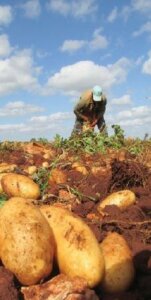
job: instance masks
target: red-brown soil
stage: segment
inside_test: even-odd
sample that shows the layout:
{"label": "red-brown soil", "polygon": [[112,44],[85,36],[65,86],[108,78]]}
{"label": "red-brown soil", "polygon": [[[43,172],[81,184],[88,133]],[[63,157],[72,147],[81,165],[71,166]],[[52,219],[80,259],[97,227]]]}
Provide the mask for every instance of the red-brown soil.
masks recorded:
{"label": "red-brown soil", "polygon": [[[134,282],[128,291],[117,295],[110,295],[104,294],[99,286],[95,290],[101,300],[151,300],[151,171],[146,165],[135,157],[127,154],[121,159],[119,154],[109,153],[105,155],[101,154],[97,154],[93,155],[68,153],[55,150],[55,154],[46,159],[44,157],[44,151],[34,154],[29,153],[22,147],[21,149],[2,152],[0,154],[0,163],[3,162],[15,163],[17,166],[16,173],[26,174],[25,167],[31,165],[35,165],[38,169],[46,160],[49,164],[48,171],[51,170],[53,161],[58,157],[58,160],[55,166],[65,174],[66,178],[66,182],[60,183],[53,182],[49,183],[42,199],[46,203],[55,203],[66,207],[84,219],[94,232],[99,242],[103,240],[109,231],[113,232],[117,232],[123,235],[132,251],[136,274]],[[104,217],[100,216],[97,210],[98,202],[113,192],[124,189],[129,189],[136,194],[136,203],[122,212],[117,206],[110,206],[106,207]],[[21,299],[13,289],[16,285],[16,292],[20,288],[19,284],[14,281],[14,286],[9,274],[6,276],[4,268],[1,268],[0,279],[0,300],[13,300]],[[84,174],[71,167],[74,161],[80,161],[82,165],[86,168],[88,174]],[[10,289],[12,296],[3,296],[5,285],[7,290]],[[2,281],[6,284],[1,284]]]}

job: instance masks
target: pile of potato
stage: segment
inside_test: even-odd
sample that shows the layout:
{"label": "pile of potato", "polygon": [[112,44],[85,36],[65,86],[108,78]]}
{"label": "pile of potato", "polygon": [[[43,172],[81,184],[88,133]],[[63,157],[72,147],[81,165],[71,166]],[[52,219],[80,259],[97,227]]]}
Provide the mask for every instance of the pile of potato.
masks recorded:
{"label": "pile of potato", "polygon": [[[57,262],[60,272],[72,278],[78,276],[86,280],[90,288],[100,285],[105,292],[112,293],[119,292],[127,290],[132,282],[134,277],[134,269],[131,252],[126,242],[122,236],[116,233],[109,233],[100,245],[94,234],[87,224],[80,218],[66,209],[52,205],[42,205],[36,206],[32,200],[40,198],[40,193],[39,186],[26,176],[11,173],[2,177],[1,182],[3,190],[7,193],[10,198],[0,210],[0,258],[4,266],[8,269],[13,272],[22,285],[33,285],[48,277],[52,272],[54,266]],[[102,210],[107,205],[109,205],[109,201],[105,199],[104,204],[98,205],[98,210]],[[134,199],[133,195],[126,192],[124,192],[129,194]],[[114,201],[110,201],[112,205]]]}

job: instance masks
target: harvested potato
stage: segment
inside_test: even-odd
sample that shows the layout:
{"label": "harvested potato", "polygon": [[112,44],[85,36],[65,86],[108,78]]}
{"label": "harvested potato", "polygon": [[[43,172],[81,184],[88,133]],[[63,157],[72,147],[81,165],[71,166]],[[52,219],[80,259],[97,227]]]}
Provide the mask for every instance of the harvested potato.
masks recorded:
{"label": "harvested potato", "polygon": [[51,184],[51,183],[62,184],[66,182],[67,181],[67,177],[64,171],[57,168],[55,168],[51,171],[48,182]]}
{"label": "harvested potato", "polygon": [[134,269],[131,252],[125,240],[122,236],[115,232],[112,233],[110,232],[100,245],[101,248],[103,252],[105,263],[105,275],[102,282],[102,286],[105,291],[109,293],[114,293],[126,291],[128,289],[134,278]]}
{"label": "harvested potato", "polygon": [[99,174],[103,175],[106,174],[108,170],[107,169],[106,167],[96,166],[92,166],[91,171],[93,175],[101,175]]}
{"label": "harvested potato", "polygon": [[40,196],[40,189],[38,185],[33,180],[26,176],[17,174],[9,174],[3,177],[2,178],[1,183],[3,190],[9,197],[14,197],[12,196],[19,197],[35,199],[38,199]]}
{"label": "harvested potato", "polygon": [[75,162],[72,164],[72,168],[81,173],[84,175],[88,175],[88,172],[86,168],[82,163],[78,162]]}
{"label": "harvested potato", "polygon": [[129,190],[120,190],[122,191],[115,192],[106,197],[103,201],[100,202],[97,208],[100,213],[105,207],[110,205],[114,205],[118,206],[121,210],[123,210],[129,206],[135,203],[136,199],[135,193]]}
{"label": "harvested potato", "polygon": [[47,169],[48,167],[49,169],[49,163],[46,161],[45,160],[42,164],[42,167]]}
{"label": "harvested potato", "polygon": [[8,173],[0,173],[0,193],[4,191],[3,190],[1,182],[2,178],[6,175],[8,175]]}
{"label": "harvested potato", "polygon": [[102,279],[104,272],[104,261],[100,247],[98,242],[92,231],[84,221],[64,208],[46,205],[42,205],[40,209],[48,221],[53,231],[56,243],[56,257],[60,271],[61,273],[65,274],[71,278],[75,276],[79,276],[85,279],[90,287],[96,286]]}
{"label": "harvested potato", "polygon": [[44,160],[45,158],[46,160],[51,158],[52,156],[51,152],[46,152],[43,156]]}
{"label": "harvested potato", "polygon": [[17,167],[16,164],[2,163],[0,163],[0,173],[8,172],[15,171],[13,170]]}
{"label": "harvested potato", "polygon": [[24,171],[28,173],[29,175],[33,175],[37,170],[37,167],[34,165],[30,165],[32,166],[29,166],[25,168],[24,167]]}
{"label": "harvested potato", "polygon": [[17,197],[9,199],[4,205],[1,209],[0,220],[0,255],[3,265],[8,269],[14,273],[17,278],[22,284],[27,285],[31,285],[36,283],[50,274],[52,269],[53,260],[55,243],[53,234],[51,229],[47,221],[41,213],[39,208],[35,206],[29,200]]}

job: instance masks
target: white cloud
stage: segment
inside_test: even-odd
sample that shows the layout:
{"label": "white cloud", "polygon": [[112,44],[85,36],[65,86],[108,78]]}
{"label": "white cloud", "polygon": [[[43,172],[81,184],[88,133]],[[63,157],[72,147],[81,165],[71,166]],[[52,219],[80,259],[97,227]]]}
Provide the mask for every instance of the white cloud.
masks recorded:
{"label": "white cloud", "polygon": [[125,119],[118,122],[120,123],[117,123],[121,126],[129,126],[127,127],[136,126],[140,126],[144,125],[144,121],[141,119],[135,118],[137,119],[133,119],[129,120]]}
{"label": "white cloud", "polygon": [[108,22],[112,23],[113,22],[118,18],[122,18],[125,22],[127,21],[129,17],[133,15],[133,13],[137,13],[139,12],[141,14],[145,14],[150,16],[151,10],[151,1],[149,0],[131,0],[131,2],[127,5],[123,6],[119,12],[119,8],[118,10],[117,7],[113,8],[113,9],[107,18]]}
{"label": "white cloud", "polygon": [[59,13],[65,16],[70,15],[78,18],[90,15],[94,13],[97,9],[97,7],[96,0],[69,0],[71,1],[65,0],[49,0],[48,5],[47,3],[47,8],[52,11]]}
{"label": "white cloud", "polygon": [[126,79],[127,70],[130,65],[130,61],[126,58],[122,58],[115,63],[107,66],[97,65],[92,61],[80,61],[72,65],[69,65],[61,68],[59,72],[50,77],[48,80],[47,86],[45,88],[45,92],[49,93],[56,90],[68,95],[72,96],[76,95],[85,89],[90,88],[94,85],[98,84],[103,86],[103,88],[107,89],[114,85],[119,84]]}
{"label": "white cloud", "polygon": [[[108,125],[111,124],[111,125],[115,123],[115,117],[116,119],[116,124],[120,125],[126,132],[129,137],[129,135],[136,136],[138,133],[138,137],[139,136],[148,131],[151,125],[151,106],[144,106],[146,105],[143,106],[133,107],[128,110],[124,110],[119,112],[119,113],[115,115],[114,111],[112,110],[109,115],[106,115],[106,121]],[[140,128],[141,125],[141,130]]]}
{"label": "white cloud", "polygon": [[112,23],[113,22],[115,21],[118,16],[118,10],[116,6],[114,9],[113,7],[113,9],[107,18],[108,22]]}
{"label": "white cloud", "polygon": [[8,5],[4,6],[0,5],[0,26],[2,25],[6,25],[10,24],[13,18],[12,10],[11,6]]}
{"label": "white cloud", "polygon": [[141,28],[133,32],[133,36],[136,37],[140,36],[141,35],[146,32],[147,32],[151,33],[151,21],[149,21],[147,22],[140,27]]}
{"label": "white cloud", "polygon": [[145,119],[146,117],[150,117],[151,115],[151,107],[147,106],[137,106],[139,107],[134,107],[130,110],[122,111],[117,114],[117,117],[119,120],[125,118],[131,118],[135,119],[135,118],[139,119],[137,118]]}
{"label": "white cloud", "polygon": [[119,14],[119,17],[121,17],[123,21],[124,20],[126,22],[132,13],[132,7],[127,5],[125,6],[124,6]]}
{"label": "white cloud", "polygon": [[75,17],[81,17],[93,14],[96,10],[97,8],[96,1],[94,0],[76,0],[72,1],[72,12]]}
{"label": "white cloud", "polygon": [[30,119],[30,122],[34,122],[35,125],[35,123],[38,124],[36,123],[41,124],[48,124],[48,122],[53,122],[60,121],[58,122],[65,120],[71,119],[74,116],[71,113],[67,112],[59,112],[46,116],[35,116]]}
{"label": "white cloud", "polygon": [[140,12],[147,13],[145,12],[149,13],[151,10],[151,1],[149,0],[132,0],[132,5],[133,9],[138,11]]}
{"label": "white cloud", "polygon": [[75,52],[80,49],[85,47],[86,48],[94,51],[95,50],[103,49],[107,47],[108,45],[108,41],[106,37],[99,33],[103,30],[100,28],[98,29],[96,29],[93,34],[92,40],[88,41],[89,40],[65,40],[63,44],[60,48],[61,51],[63,52],[67,52],[71,53]]}
{"label": "white cloud", "polygon": [[101,28],[96,30],[95,30],[93,35],[93,39],[89,42],[89,46],[92,50],[96,50],[106,48],[108,45],[108,41],[106,37],[99,33],[103,30]]}
{"label": "white cloud", "polygon": [[131,96],[128,94],[126,94],[121,97],[117,98],[113,98],[111,102],[112,104],[119,105],[124,105],[131,104],[132,103]]}
{"label": "white cloud", "polygon": [[135,63],[137,66],[141,65],[144,59],[144,55],[143,55],[139,57],[138,57],[135,62]]}
{"label": "white cloud", "polygon": [[14,133],[12,132],[16,133],[14,132],[19,131],[25,127],[25,124],[21,123],[22,124],[8,124],[0,125],[0,129],[1,133]]}
{"label": "white cloud", "polygon": [[80,49],[85,46],[86,42],[87,41],[81,40],[65,40],[63,44],[60,48],[61,51],[63,52],[67,52],[72,53]]}
{"label": "white cloud", "polygon": [[29,91],[34,90],[39,88],[36,77],[39,71],[39,69],[35,67],[34,66],[32,55],[30,50],[23,50],[12,56],[6,59],[0,59],[0,95],[7,94],[16,90],[20,89],[24,89]]}
{"label": "white cloud", "polygon": [[27,104],[22,101],[13,101],[15,102],[10,102],[6,104],[7,105],[0,109],[0,117],[15,116],[24,115],[28,113],[35,113],[42,112],[44,109],[41,107],[36,106],[31,104]]}
{"label": "white cloud", "polygon": [[[30,137],[39,137],[43,135],[47,135],[45,134],[51,131],[51,134],[56,132],[59,131],[59,132],[65,129],[65,121],[67,121],[73,119],[74,117],[73,113],[66,112],[62,113],[63,112],[59,112],[46,116],[42,116],[32,117],[28,122],[16,124],[8,124],[0,125],[0,130],[3,135],[9,134],[13,134],[17,135],[21,137],[21,139],[26,140],[25,136],[22,136],[22,133],[27,133],[33,135]],[[64,126],[62,126],[62,122],[64,122]]]}
{"label": "white cloud", "polygon": [[0,35],[0,57],[4,57],[9,55],[13,49],[10,45],[8,38],[9,37],[5,34],[1,34],[3,35]]}
{"label": "white cloud", "polygon": [[26,2],[22,5],[21,6],[23,9],[25,13],[25,16],[29,18],[35,18],[39,16],[41,12],[41,8],[39,0],[30,0]]}
{"label": "white cloud", "polygon": [[57,12],[63,15],[67,15],[70,11],[70,4],[63,0],[50,0],[47,5],[47,8],[52,11]]}

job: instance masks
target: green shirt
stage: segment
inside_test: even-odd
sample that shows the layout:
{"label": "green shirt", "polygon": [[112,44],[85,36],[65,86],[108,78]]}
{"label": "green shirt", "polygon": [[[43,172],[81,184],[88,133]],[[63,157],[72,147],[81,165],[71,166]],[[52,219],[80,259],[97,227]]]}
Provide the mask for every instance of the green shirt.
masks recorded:
{"label": "green shirt", "polygon": [[102,97],[101,101],[94,101],[93,99],[93,95],[91,90],[86,90],[81,96],[79,100],[74,109],[74,112],[78,119],[81,120],[82,120],[82,116],[80,115],[83,115],[89,118],[89,121],[92,122],[96,119],[104,118],[103,117],[103,116],[105,112],[107,100],[105,95],[102,95]]}

